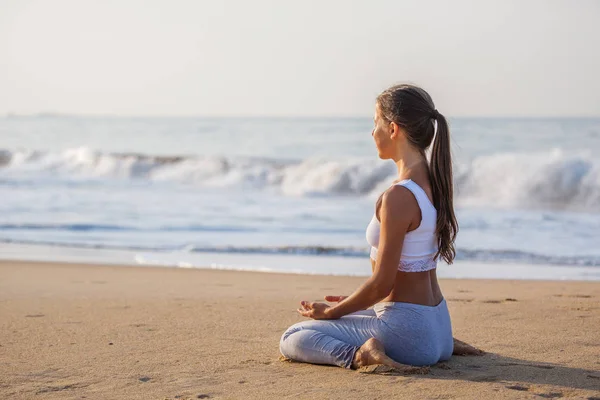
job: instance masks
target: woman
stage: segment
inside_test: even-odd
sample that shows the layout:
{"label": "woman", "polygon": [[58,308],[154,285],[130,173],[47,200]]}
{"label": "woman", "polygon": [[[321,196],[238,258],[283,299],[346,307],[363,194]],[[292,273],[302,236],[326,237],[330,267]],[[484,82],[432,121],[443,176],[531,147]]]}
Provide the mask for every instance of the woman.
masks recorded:
{"label": "woman", "polygon": [[[390,88],[379,95],[376,102],[373,135],[380,159],[393,159],[397,166],[398,178],[390,188],[385,191],[376,203],[375,214],[367,228],[367,239],[371,247],[372,276],[350,296],[325,296],[326,300],[337,304],[301,302],[300,315],[314,319],[293,325],[283,335],[280,342],[280,351],[286,357],[294,360],[318,364],[330,364],[353,369],[372,364],[384,364],[408,373],[418,373],[424,370],[412,366],[425,366],[449,359],[453,352],[463,354],[476,354],[480,351],[459,341],[453,341],[450,315],[436,277],[437,260],[441,258],[451,265],[455,256],[454,243],[458,228],[453,206],[453,188],[449,130],[445,117],[436,110],[429,94],[421,88],[410,85],[398,85]],[[425,152],[432,143],[431,160],[428,166]]]}

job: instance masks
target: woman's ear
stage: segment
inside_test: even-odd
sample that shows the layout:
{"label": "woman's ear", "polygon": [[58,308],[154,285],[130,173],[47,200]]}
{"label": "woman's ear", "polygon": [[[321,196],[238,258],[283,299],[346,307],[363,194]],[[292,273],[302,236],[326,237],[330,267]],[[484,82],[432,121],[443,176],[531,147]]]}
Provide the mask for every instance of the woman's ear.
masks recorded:
{"label": "woman's ear", "polygon": [[390,122],[389,127],[390,138],[393,139],[399,138],[398,137],[400,133],[400,129],[399,125],[394,122]]}

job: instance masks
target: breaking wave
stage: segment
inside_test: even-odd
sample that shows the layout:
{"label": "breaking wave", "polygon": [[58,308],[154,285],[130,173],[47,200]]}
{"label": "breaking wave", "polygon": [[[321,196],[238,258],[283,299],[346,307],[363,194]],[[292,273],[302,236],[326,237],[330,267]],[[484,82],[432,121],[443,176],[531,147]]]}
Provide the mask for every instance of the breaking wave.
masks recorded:
{"label": "breaking wave", "polygon": [[[0,150],[0,184],[14,184],[23,179],[42,179],[46,177],[72,179],[128,179],[177,182],[207,187],[227,188],[237,186],[245,189],[260,190],[271,189],[288,196],[334,195],[375,196],[385,189],[395,177],[396,171],[393,163],[370,159],[353,158],[339,161],[316,158],[293,160],[241,157],[197,156],[157,156],[133,153],[104,153],[83,147],[56,152],[17,150]],[[565,209],[600,213],[600,159],[586,154],[565,154],[561,149],[544,153],[509,153],[479,156],[465,164],[457,164],[454,171],[458,206],[495,206],[513,208]]]}

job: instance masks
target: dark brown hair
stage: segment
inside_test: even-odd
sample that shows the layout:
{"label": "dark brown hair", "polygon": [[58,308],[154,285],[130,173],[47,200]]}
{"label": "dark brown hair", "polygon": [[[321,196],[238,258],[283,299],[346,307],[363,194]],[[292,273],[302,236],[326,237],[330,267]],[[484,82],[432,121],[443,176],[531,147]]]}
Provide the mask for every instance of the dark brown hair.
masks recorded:
{"label": "dark brown hair", "polygon": [[[390,88],[381,93],[377,98],[377,103],[382,117],[390,122],[394,122],[406,131],[409,142],[425,156],[425,151],[433,142],[429,167],[429,175],[432,187],[434,205],[437,210],[437,224],[436,231],[438,243],[438,250],[434,257],[444,259],[448,264],[452,264],[456,254],[454,243],[458,230],[458,224],[455,216],[453,204],[453,183],[452,164],[450,146],[449,128],[445,117],[436,110],[432,99],[426,91],[414,85],[402,84]],[[435,132],[433,120],[437,120],[437,132]]]}

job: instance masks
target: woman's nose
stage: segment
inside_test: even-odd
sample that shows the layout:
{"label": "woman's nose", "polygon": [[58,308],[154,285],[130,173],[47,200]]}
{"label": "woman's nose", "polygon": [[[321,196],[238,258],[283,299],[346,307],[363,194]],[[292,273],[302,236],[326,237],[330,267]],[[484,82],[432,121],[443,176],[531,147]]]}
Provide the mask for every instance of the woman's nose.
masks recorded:
{"label": "woman's nose", "polygon": [[373,128],[371,135],[374,136],[374,131],[375,131]]}

